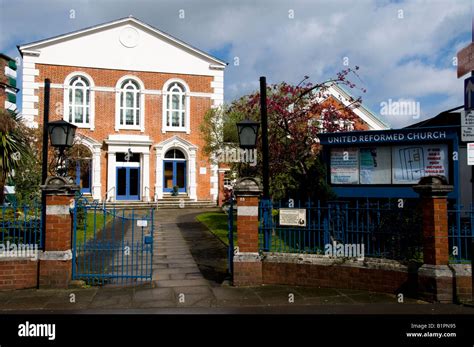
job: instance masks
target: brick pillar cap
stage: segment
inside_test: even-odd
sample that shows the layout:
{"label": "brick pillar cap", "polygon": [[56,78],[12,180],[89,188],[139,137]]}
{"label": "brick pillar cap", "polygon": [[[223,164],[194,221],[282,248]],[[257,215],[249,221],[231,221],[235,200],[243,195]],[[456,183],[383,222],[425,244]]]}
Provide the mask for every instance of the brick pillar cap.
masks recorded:
{"label": "brick pillar cap", "polygon": [[260,182],[259,179],[251,177],[245,177],[238,180],[235,185],[234,190],[235,195],[251,195],[258,196],[261,194],[262,190],[260,186]]}
{"label": "brick pillar cap", "polygon": [[430,176],[422,177],[417,185],[413,186],[413,189],[419,194],[423,196],[433,196],[431,197],[440,196],[446,196],[449,192],[453,191],[453,186],[447,184],[447,180],[445,176],[441,176]]}
{"label": "brick pillar cap", "polygon": [[68,178],[56,176],[51,176],[46,179],[45,185],[41,185],[41,189],[48,194],[74,195],[80,189],[78,185],[74,184],[71,178]]}

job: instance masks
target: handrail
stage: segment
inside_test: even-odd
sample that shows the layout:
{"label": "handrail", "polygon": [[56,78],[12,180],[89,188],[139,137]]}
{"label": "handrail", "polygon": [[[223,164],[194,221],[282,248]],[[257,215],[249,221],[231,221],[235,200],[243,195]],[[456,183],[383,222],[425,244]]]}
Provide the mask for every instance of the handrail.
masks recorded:
{"label": "handrail", "polygon": [[148,190],[151,195],[151,189],[147,186],[143,187],[145,188],[145,195],[147,198],[147,202],[150,202],[150,195],[148,195],[146,194],[147,190]]}
{"label": "handrail", "polygon": [[110,188],[106,193],[103,200],[104,207],[105,207],[105,203],[108,202],[110,197],[109,194],[111,191],[115,191],[115,186],[114,186]]}

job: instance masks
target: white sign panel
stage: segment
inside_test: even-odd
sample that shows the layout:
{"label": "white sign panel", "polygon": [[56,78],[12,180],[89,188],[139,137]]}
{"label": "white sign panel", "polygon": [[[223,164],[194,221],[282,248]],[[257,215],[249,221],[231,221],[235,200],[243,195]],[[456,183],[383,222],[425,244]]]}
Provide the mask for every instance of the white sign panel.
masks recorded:
{"label": "white sign panel", "polygon": [[474,112],[472,111],[465,111],[465,110],[461,112],[461,140],[466,142],[469,141],[474,141]]}
{"label": "white sign panel", "polygon": [[467,165],[474,165],[474,143],[467,143]]}
{"label": "white sign panel", "polygon": [[279,223],[280,225],[289,226],[302,226],[302,227],[306,226],[306,209],[284,208],[280,208],[279,217]]}
{"label": "white sign panel", "polygon": [[391,147],[370,147],[368,148],[360,148],[360,184],[391,184]]}
{"label": "white sign panel", "polygon": [[147,227],[148,221],[146,220],[137,220],[137,226],[140,227]]}
{"label": "white sign panel", "polygon": [[438,145],[426,145],[398,146],[392,147],[392,180],[393,184],[413,184],[418,183],[421,177],[428,176],[441,175],[449,178],[448,166],[448,147],[443,143]]}
{"label": "white sign panel", "polygon": [[333,184],[359,184],[359,153],[358,148],[332,148],[330,158],[331,182]]}

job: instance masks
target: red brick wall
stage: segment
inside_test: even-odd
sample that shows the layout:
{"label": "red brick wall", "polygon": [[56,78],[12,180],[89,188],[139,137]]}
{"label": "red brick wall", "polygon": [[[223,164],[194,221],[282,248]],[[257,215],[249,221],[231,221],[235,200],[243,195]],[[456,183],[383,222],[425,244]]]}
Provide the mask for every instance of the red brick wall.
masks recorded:
{"label": "red brick wall", "polygon": [[424,239],[423,246],[424,264],[442,265],[447,265],[449,260],[448,231],[448,223],[447,202],[445,197],[440,198],[422,198],[423,214],[423,235]]}
{"label": "red brick wall", "polygon": [[5,109],[5,105],[6,95],[5,87],[4,86],[0,86],[0,109]]}
{"label": "red brick wall", "polygon": [[[1,57],[0,58],[0,83],[10,84],[8,82],[8,78],[5,74],[5,66],[9,65],[8,64],[8,61]],[[3,104],[0,106],[3,107]]]}
{"label": "red brick wall", "polygon": [[2,259],[0,262],[0,290],[23,289],[29,288],[33,288],[37,286],[37,269],[38,261],[24,260],[12,260]]}
{"label": "red brick wall", "polygon": [[327,266],[311,264],[279,263],[264,261],[262,265],[263,284],[279,284],[303,286],[316,286],[320,287],[365,290],[380,292],[395,293],[401,292],[405,295],[414,295],[416,290],[416,274],[412,275],[407,272],[376,269],[367,269],[342,265],[334,266]]}
{"label": "red brick wall", "polygon": [[[95,91],[95,130],[85,129],[78,129],[77,132],[101,142],[111,134],[125,134],[148,135],[155,145],[175,135],[194,144],[198,147],[196,162],[197,195],[199,200],[211,200],[210,189],[210,178],[211,172],[208,158],[201,151],[205,143],[199,130],[199,126],[202,122],[205,114],[212,104],[210,98],[196,97],[190,97],[190,121],[191,133],[173,132],[162,133],[162,95],[145,95],[145,132],[143,133],[139,130],[125,130],[115,131],[115,93]],[[212,93],[211,82],[213,78],[209,76],[204,76],[134,71],[116,70],[37,64],[36,67],[40,72],[35,81],[42,82],[48,77],[53,84],[63,84],[66,77],[73,72],[84,72],[90,75],[96,87],[115,87],[118,80],[125,75],[131,75],[141,79],[147,89],[161,90],[165,82],[172,78],[179,78],[185,81],[193,92]],[[51,88],[51,104],[50,120],[61,119],[63,110],[63,89]],[[106,193],[107,181],[107,166],[106,145],[104,145],[101,157],[101,173],[102,195]],[[152,147],[150,153],[150,187],[152,197],[154,193],[155,177],[155,153]],[[43,115],[43,88],[39,88],[39,101],[39,115]],[[207,175],[202,175],[198,172],[200,167],[207,167]],[[40,123],[42,117],[37,117]]]}
{"label": "red brick wall", "polygon": [[462,300],[462,301],[466,300],[471,300],[472,296],[472,278],[469,276],[456,276],[456,280],[455,281],[456,285],[455,292],[458,300]]}

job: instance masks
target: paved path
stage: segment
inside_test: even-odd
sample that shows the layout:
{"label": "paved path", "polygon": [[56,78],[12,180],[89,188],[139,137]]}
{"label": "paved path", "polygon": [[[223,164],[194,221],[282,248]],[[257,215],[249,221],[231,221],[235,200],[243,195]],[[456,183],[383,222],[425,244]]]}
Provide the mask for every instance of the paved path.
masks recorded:
{"label": "paved path", "polygon": [[[202,306],[209,306],[215,298],[211,289],[213,283],[208,281],[201,272],[197,262],[192,253],[192,249],[200,244],[199,239],[211,238],[211,243],[207,246],[211,248],[217,240],[207,229],[194,219],[205,210],[162,210],[156,211],[155,220],[153,271],[153,283],[155,288],[147,294],[142,295],[147,307],[158,307],[169,306],[176,302],[183,305]],[[156,299],[150,303],[149,298]],[[223,244],[217,246],[223,248]]]}

